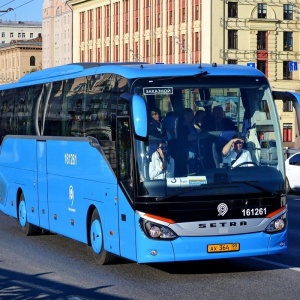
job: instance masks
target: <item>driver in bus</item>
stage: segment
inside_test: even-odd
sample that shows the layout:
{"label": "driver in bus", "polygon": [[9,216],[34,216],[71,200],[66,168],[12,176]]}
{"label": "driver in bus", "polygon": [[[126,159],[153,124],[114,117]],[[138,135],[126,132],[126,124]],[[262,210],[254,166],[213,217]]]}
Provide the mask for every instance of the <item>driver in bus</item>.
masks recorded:
{"label": "driver in bus", "polygon": [[235,167],[240,165],[243,166],[251,166],[254,164],[247,164],[247,162],[252,162],[252,160],[251,155],[249,151],[245,149],[243,149],[244,141],[243,136],[239,133],[238,133],[233,136],[233,138],[223,147],[222,152],[223,160],[223,164],[227,164],[228,166]]}
{"label": "driver in bus", "polygon": [[153,153],[151,157],[151,161],[149,165],[149,176],[151,180],[160,179],[170,178],[174,177],[174,160],[168,153],[168,147],[167,142],[163,141],[162,141],[158,143],[158,145],[157,150]]}

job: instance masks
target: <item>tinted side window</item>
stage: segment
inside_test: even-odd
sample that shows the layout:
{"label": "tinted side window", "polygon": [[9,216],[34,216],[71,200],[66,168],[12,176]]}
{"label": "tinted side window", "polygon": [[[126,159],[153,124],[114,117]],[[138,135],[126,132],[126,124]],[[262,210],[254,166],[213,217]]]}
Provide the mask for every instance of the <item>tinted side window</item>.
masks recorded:
{"label": "tinted side window", "polygon": [[298,154],[294,155],[291,159],[290,157],[289,164],[291,165],[295,165],[300,166],[300,154]]}
{"label": "tinted side window", "polygon": [[39,135],[39,130],[38,123],[34,121],[36,103],[41,99],[42,93],[42,85],[38,85],[34,86],[16,89],[5,90],[1,92],[0,101],[0,127],[1,142],[5,135],[9,134],[24,135]]}

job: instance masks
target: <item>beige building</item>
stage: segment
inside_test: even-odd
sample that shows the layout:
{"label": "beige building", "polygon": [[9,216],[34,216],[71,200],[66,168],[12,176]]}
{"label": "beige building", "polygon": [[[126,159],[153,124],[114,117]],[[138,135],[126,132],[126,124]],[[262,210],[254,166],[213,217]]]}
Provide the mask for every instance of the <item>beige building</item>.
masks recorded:
{"label": "beige building", "polygon": [[51,0],[44,0],[43,5],[43,51],[43,68],[45,68],[71,63],[73,60],[72,55],[73,47],[72,43],[73,39],[72,28],[72,12],[71,8],[68,4],[68,0],[59,0],[55,1]]}
{"label": "beige building", "polygon": [[0,43],[4,44],[6,43],[10,43],[11,40],[26,40],[33,39],[39,37],[41,37],[42,31],[42,23],[40,22],[36,22],[10,21],[6,21],[0,20],[0,32],[1,36]]}
{"label": "beige building", "polygon": [[24,41],[13,41],[9,44],[0,44],[0,63],[1,67],[0,72],[0,84],[8,83],[16,81],[21,77],[26,74],[30,72],[42,69],[42,38],[36,38],[36,39]]}

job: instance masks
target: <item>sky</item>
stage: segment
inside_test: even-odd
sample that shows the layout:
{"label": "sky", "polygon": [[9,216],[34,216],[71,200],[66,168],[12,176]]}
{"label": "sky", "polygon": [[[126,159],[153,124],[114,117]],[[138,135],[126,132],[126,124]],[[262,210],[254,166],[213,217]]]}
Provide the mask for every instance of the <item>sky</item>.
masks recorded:
{"label": "sky", "polygon": [[[43,0],[1,0],[0,3],[0,20],[5,21],[35,21],[42,22],[42,14]],[[5,11],[10,8],[14,9],[8,12],[3,12],[1,11]]]}

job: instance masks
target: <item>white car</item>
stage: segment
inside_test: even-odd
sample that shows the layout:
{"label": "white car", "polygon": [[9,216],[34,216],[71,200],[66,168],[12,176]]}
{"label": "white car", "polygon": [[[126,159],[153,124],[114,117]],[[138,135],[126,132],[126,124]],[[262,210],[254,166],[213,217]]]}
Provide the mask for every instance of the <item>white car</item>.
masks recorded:
{"label": "white car", "polygon": [[291,191],[300,191],[300,152],[292,155],[285,161],[286,173],[286,191],[287,193]]}

